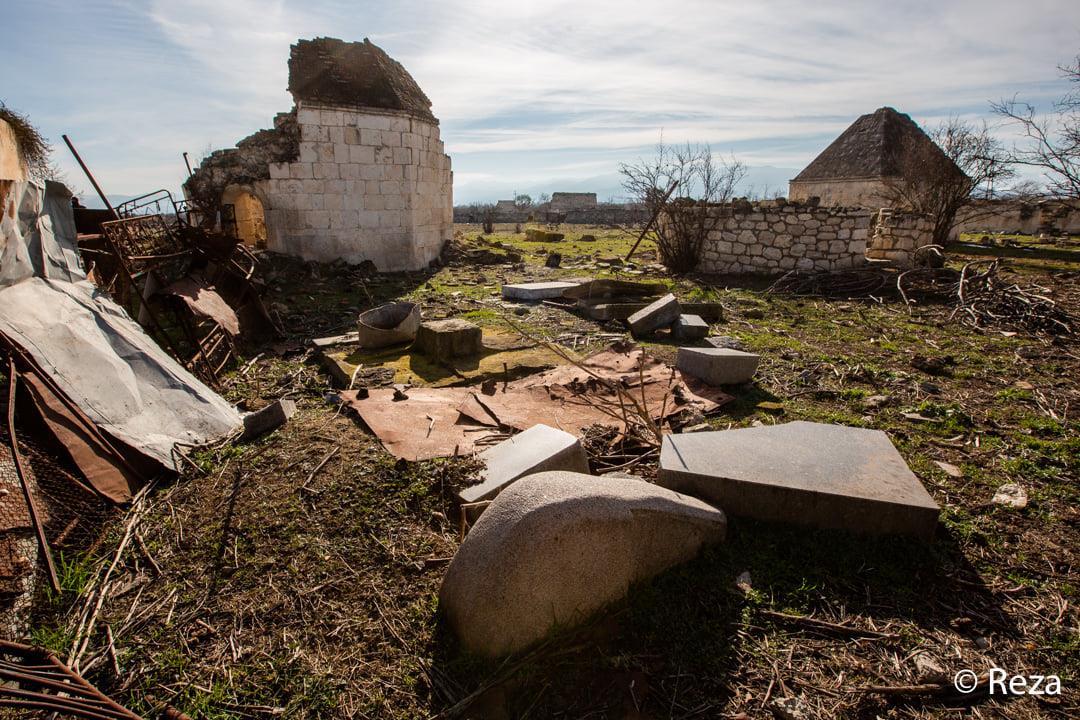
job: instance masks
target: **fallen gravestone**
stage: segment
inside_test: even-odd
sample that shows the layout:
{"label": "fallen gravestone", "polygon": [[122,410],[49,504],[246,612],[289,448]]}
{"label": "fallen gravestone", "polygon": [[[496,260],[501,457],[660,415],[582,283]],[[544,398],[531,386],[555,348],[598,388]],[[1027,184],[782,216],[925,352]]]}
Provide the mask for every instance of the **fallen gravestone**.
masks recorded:
{"label": "fallen gravestone", "polygon": [[546,299],[560,298],[565,290],[579,286],[577,282],[552,281],[550,282],[539,282],[502,285],[502,297],[507,300],[538,301]]}
{"label": "fallen gravestone", "polygon": [[725,348],[690,348],[682,347],[678,350],[676,366],[679,370],[700,379],[713,386],[740,384],[751,380],[757,368],[760,359],[758,355]]}
{"label": "fallen gravestone", "polygon": [[642,581],[695,556],[703,545],[721,541],[727,528],[724,513],[702,502],[641,481],[598,477],[566,472],[545,472],[522,478],[501,493],[477,521],[449,565],[439,595],[440,608],[467,650],[491,657],[512,653],[536,643],[555,629],[573,626],[627,593],[632,583]]}
{"label": "fallen gravestone", "polygon": [[477,457],[485,463],[481,483],[463,489],[458,496],[463,503],[473,503],[493,499],[510,484],[524,476],[543,471],[563,470],[589,474],[588,459],[578,438],[564,431],[542,424],[538,424],[480,453]]}
{"label": "fallen gravestone", "polygon": [[422,323],[417,333],[414,348],[437,362],[446,362],[456,358],[473,356],[482,352],[482,331],[480,327],[470,322],[459,319],[447,319]]}
{"label": "fallen gravestone", "polygon": [[243,416],[243,423],[244,429],[239,441],[245,442],[257,438],[282,426],[292,417],[296,410],[296,403],[290,399],[281,399],[270,403],[259,410]]}
{"label": "fallen gravestone", "polygon": [[631,333],[636,337],[647,335],[661,328],[669,326],[679,318],[681,311],[678,301],[673,294],[669,293],[629,316],[627,320]]}
{"label": "fallen gravestone", "polygon": [[709,333],[709,324],[703,320],[700,316],[689,314],[683,314],[677,320],[674,326],[674,332],[676,339],[683,341],[693,341],[702,339]]}
{"label": "fallen gravestone", "polygon": [[657,482],[663,486],[698,497],[735,515],[821,527],[882,534],[901,534],[932,539],[940,510],[882,431],[799,421],[778,425],[713,432],[664,436]]}

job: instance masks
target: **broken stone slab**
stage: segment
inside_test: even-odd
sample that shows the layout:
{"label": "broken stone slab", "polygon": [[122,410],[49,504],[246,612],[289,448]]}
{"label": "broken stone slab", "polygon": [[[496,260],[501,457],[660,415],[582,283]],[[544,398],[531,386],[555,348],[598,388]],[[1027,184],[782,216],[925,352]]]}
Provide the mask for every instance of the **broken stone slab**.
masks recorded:
{"label": "broken stone slab", "polygon": [[357,344],[359,341],[359,333],[355,332],[351,332],[340,335],[318,338],[314,338],[310,341],[313,347],[320,349],[335,347],[340,345]]}
{"label": "broken stone slab", "polygon": [[413,341],[421,323],[421,311],[418,303],[406,302],[394,302],[385,304],[362,313],[358,316],[358,341],[361,347],[367,349],[375,349]]}
{"label": "broken stone slab", "polygon": [[549,282],[541,282],[510,284],[502,286],[502,297],[508,300],[537,301],[562,297],[563,291],[576,287],[580,283],[560,281],[553,281]]}
{"label": "broken stone slab", "polygon": [[243,416],[244,431],[239,440],[244,442],[255,439],[278,428],[283,425],[292,417],[296,410],[296,403],[290,399],[279,399],[254,412]]}
{"label": "broken stone slab", "polygon": [[730,336],[713,336],[705,338],[705,342],[709,345],[716,348],[736,350],[746,352],[747,349],[743,342],[737,338]]}
{"label": "broken stone slab", "polygon": [[933,538],[940,510],[883,431],[798,421],[779,425],[664,436],[657,484],[694,496],[724,509],[731,514],[767,520],[877,534],[902,534],[928,540]]}
{"label": "broken stone slab", "polygon": [[756,371],[760,359],[760,355],[724,348],[695,348],[679,347],[676,365],[679,370],[700,379],[713,386],[741,384],[750,381]]}
{"label": "broken stone slab", "polygon": [[1028,499],[1026,490],[1020,485],[1016,483],[1006,483],[998,488],[991,500],[992,505],[993,504],[1020,509],[1027,507]]}
{"label": "broken stone slab", "polygon": [[447,362],[457,358],[473,356],[479,354],[483,348],[481,327],[460,318],[423,322],[417,333],[413,348],[437,362]]}
{"label": "broken stone slab", "polygon": [[661,328],[669,326],[677,320],[682,312],[679,303],[673,294],[669,293],[628,317],[627,320],[631,333],[636,337],[647,335]]}
{"label": "broken stone slab", "polygon": [[458,496],[463,503],[473,503],[493,499],[510,484],[522,477],[539,472],[559,470],[589,474],[588,459],[578,438],[571,434],[543,424],[537,424],[482,452],[477,457],[485,463],[481,482],[461,491]]}
{"label": "broken stone slab", "polygon": [[597,477],[568,472],[545,472],[521,478],[498,495],[470,531],[448,567],[439,595],[440,608],[466,649],[489,657],[512,653],[538,642],[555,629],[570,627],[585,620],[600,609],[626,595],[631,585],[693,558],[703,545],[722,541],[726,530],[725,513],[697,500],[643,481]]}
{"label": "broken stone slab", "polygon": [[690,314],[683,314],[676,321],[674,327],[674,334],[677,339],[683,341],[693,341],[702,339],[709,333],[709,324],[699,316]]}

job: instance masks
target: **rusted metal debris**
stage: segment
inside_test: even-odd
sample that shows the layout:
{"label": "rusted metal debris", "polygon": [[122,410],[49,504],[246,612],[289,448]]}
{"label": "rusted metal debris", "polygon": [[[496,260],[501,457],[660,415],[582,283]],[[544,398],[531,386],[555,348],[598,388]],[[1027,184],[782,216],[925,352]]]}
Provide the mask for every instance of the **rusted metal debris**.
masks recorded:
{"label": "rusted metal debris", "polygon": [[[691,377],[685,376],[655,358],[646,357],[640,349],[617,346],[592,355],[579,366],[567,364],[515,381],[477,387],[409,388],[406,398],[395,400],[395,389],[371,387],[363,398],[354,391],[341,392],[340,398],[353,409],[393,456],[410,460],[469,454],[494,439],[541,423],[580,435],[586,427],[598,424],[614,425],[624,432],[643,421],[631,405],[640,405],[654,423],[668,422],[682,412],[709,413],[730,400],[730,396]],[[414,422],[411,418],[424,418],[427,422]]]}

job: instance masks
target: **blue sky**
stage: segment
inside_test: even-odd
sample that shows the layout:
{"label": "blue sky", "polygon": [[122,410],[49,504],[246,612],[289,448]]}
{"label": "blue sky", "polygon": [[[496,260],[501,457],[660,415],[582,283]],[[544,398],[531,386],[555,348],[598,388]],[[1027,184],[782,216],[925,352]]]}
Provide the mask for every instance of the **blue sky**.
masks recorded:
{"label": "blue sky", "polygon": [[197,159],[211,148],[229,147],[292,106],[286,88],[289,45],[298,38],[327,35],[355,41],[368,37],[405,65],[432,100],[455,171],[455,202],[493,200],[517,191],[594,190],[603,198],[619,195],[618,164],[649,154],[662,132],[665,140],[707,142],[723,154],[733,153],[752,168],[747,182],[756,192],[786,188],[786,181],[859,115],[889,104],[929,126],[952,114],[989,121],[988,101],[1015,94],[1045,107],[1066,88],[1054,69],[1080,53],[1080,4],[1074,0],[819,1],[520,2],[504,1],[377,2],[229,0],[89,0],[66,2],[18,0],[6,5],[0,32],[1,100],[30,117],[56,146],[55,155],[72,186],[86,196],[90,189],[59,137],[68,132],[108,194],[129,196],[161,187],[177,189],[184,176],[182,151]]}

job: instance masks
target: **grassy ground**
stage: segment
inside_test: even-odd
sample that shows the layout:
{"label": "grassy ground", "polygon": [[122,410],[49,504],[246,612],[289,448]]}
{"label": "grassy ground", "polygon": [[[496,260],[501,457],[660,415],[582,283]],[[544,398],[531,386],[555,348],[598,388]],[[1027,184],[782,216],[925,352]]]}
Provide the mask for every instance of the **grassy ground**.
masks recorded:
{"label": "grassy ground", "polygon": [[[692,717],[954,717],[957,702],[923,693],[904,696],[865,692],[866,686],[920,683],[919,655],[933,659],[949,678],[961,668],[1062,675],[1062,696],[981,698],[961,712],[1010,718],[1077,717],[1080,656],[1077,623],[1080,431],[1080,360],[1075,342],[971,328],[948,320],[949,308],[930,305],[906,309],[897,298],[841,300],[778,297],[737,278],[667,278],[647,259],[615,266],[634,238],[598,228],[570,232],[567,241],[536,247],[508,228],[478,241],[479,229],[460,226],[456,257],[478,251],[522,256],[482,267],[461,259],[435,272],[366,278],[348,267],[269,261],[270,303],[288,332],[287,341],[253,351],[250,361],[226,380],[225,395],[252,408],[284,395],[298,400],[299,412],[286,427],[252,444],[202,452],[195,471],[152,495],[83,664],[94,681],[143,711],[165,701],[198,717],[595,717],[629,718]],[[469,460],[398,463],[325,396],[330,382],[304,347],[305,339],[350,330],[357,311],[395,296],[420,299],[428,317],[462,315],[496,327],[508,311],[497,295],[503,281],[600,274],[665,281],[683,298],[723,302],[727,319],[713,328],[764,354],[758,380],[708,422],[720,429],[801,419],[885,429],[943,510],[939,535],[931,545],[773,526],[733,517],[727,542],[647,584],[584,627],[503,664],[466,657],[438,619],[436,597],[442,574],[460,539],[453,493],[477,471]],[[41,615],[37,639],[61,650],[71,641],[66,628],[90,572],[113,554],[107,542],[93,554],[70,562],[69,590]],[[543,305],[514,320],[552,337],[588,337],[613,329]],[[1077,274],[1027,267],[1019,279],[1037,282],[1075,315],[1080,315]],[[989,504],[998,486],[1018,482],[1031,499],[1022,511]],[[931,376],[914,366],[915,356],[943,359],[943,372]],[[543,267],[549,251],[562,253],[561,269]],[[112,629],[116,662],[105,641],[104,623]],[[655,343],[652,351],[670,357],[674,347]],[[800,620],[810,615],[840,628]]]}

